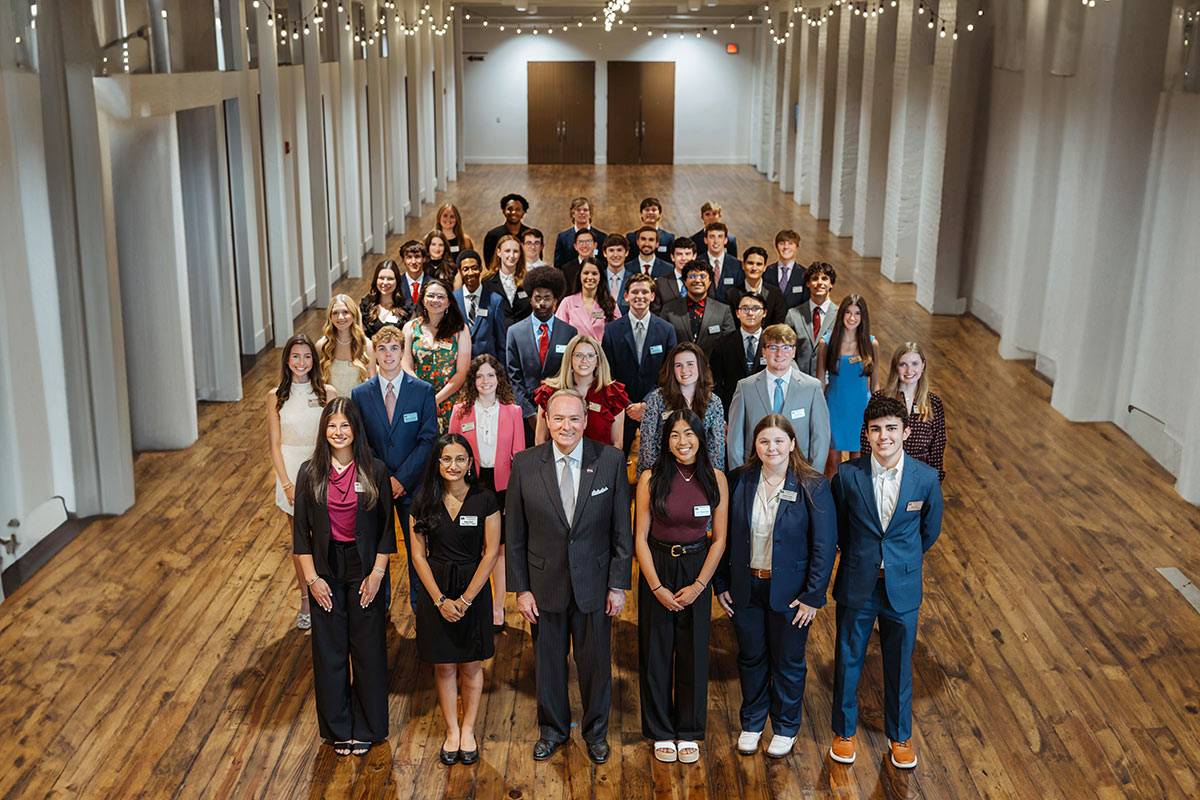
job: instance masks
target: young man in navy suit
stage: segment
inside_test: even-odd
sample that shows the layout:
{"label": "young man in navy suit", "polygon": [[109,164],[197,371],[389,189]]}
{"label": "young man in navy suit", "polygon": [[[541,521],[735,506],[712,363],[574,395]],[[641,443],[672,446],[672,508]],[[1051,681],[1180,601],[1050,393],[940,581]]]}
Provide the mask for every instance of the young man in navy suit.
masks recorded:
{"label": "young man in navy suit", "polygon": [[614,379],[624,384],[630,403],[626,410],[626,417],[634,422],[625,426],[624,450],[628,454],[641,420],[646,398],[657,386],[658,374],[669,353],[677,343],[677,336],[674,326],[652,313],[650,309],[654,296],[654,281],[649,275],[635,273],[628,281],[625,288],[625,301],[629,312],[605,325],[602,346]]}
{"label": "young man in navy suit", "polygon": [[560,268],[565,264],[576,259],[578,255],[575,248],[576,235],[584,230],[591,230],[594,238],[594,242],[599,243],[605,240],[606,234],[592,226],[592,212],[590,201],[585,197],[576,197],[571,201],[570,210],[573,227],[558,233],[553,254],[553,265]]}
{"label": "young man in navy suit", "polygon": [[809,299],[809,292],[805,282],[805,268],[796,263],[795,258],[801,240],[799,234],[790,228],[777,232],[775,239],[775,247],[779,256],[777,261],[768,266],[764,275],[764,280],[773,285],[777,286],[783,295],[786,308],[790,309],[801,305]]}
{"label": "young man in navy suit", "polygon": [[[708,201],[701,205],[700,212],[703,227],[690,238],[699,245],[704,243],[707,226],[711,223],[722,221],[722,207],[714,201]],[[738,247],[736,237],[729,235],[727,245],[728,252],[734,257],[738,257]]]}
{"label": "young man in navy suit", "polygon": [[482,264],[478,254],[473,250],[468,249],[459,253],[457,266],[464,286],[453,293],[471,333],[472,357],[486,353],[502,359],[505,351],[507,331],[507,316],[505,312],[503,296],[482,286]]}
{"label": "young man in navy suit", "polygon": [[398,288],[404,306],[410,316],[415,313],[421,288],[429,276],[425,268],[428,258],[427,252],[423,244],[415,240],[409,240],[402,245],[400,251],[404,274],[398,277],[400,282]]}
{"label": "young man in navy suit", "polygon": [[669,274],[672,270],[672,264],[657,256],[659,236],[657,229],[649,226],[645,226],[631,235],[633,243],[632,256],[626,264],[626,268],[632,271],[648,274],[655,279]]}
{"label": "young man in navy suit", "polygon": [[561,270],[546,266],[527,271],[522,285],[529,295],[532,311],[530,316],[511,325],[507,334],[505,364],[511,386],[526,423],[526,446],[532,446],[537,417],[537,408],[532,399],[545,378],[557,375],[568,343],[578,333],[574,327],[555,317],[558,302],[564,292],[564,282]]}
{"label": "young man in navy suit", "polygon": [[624,296],[626,283],[629,277],[637,273],[632,269],[627,268],[626,257],[628,253],[628,245],[626,239],[617,234],[609,234],[604,243],[602,249],[605,267],[602,277],[610,294],[616,302],[622,315],[629,311]]}
{"label": "young man in navy suit", "polygon": [[[415,614],[417,595],[417,580],[412,567],[408,525],[410,500],[416,494],[437,433],[435,394],[431,385],[402,371],[401,363],[404,341],[402,332],[393,325],[386,325],[372,337],[379,374],[352,390],[351,399],[362,414],[369,446],[374,456],[384,462],[388,469],[395,510],[399,518],[408,556],[408,573],[411,605]],[[385,576],[385,596],[390,596],[390,587]]]}
{"label": "young man in navy suit", "polygon": [[656,278],[656,296],[651,309],[657,314],[661,312],[662,306],[672,300],[685,296],[687,291],[684,279],[684,272],[688,264],[695,260],[697,252],[696,246],[691,239],[684,237],[678,237],[672,243],[670,252],[673,268],[669,273]]}
{"label": "young man in navy suit", "polygon": [[[657,234],[656,253],[659,257],[665,258],[668,253],[670,245],[675,237],[673,233],[663,230],[659,225],[662,215],[662,203],[657,197],[646,197],[641,202],[639,212],[643,227],[653,228]],[[639,249],[637,239],[642,229],[626,234],[631,252],[635,252]]]}
{"label": "young man in navy suit", "polygon": [[910,433],[908,412],[903,402],[891,397],[874,397],[863,413],[871,454],[842,463],[831,485],[837,511],[840,560],[834,585],[837,636],[833,700],[831,758],[841,763],[854,763],[858,711],[857,689],[872,628],[878,619],[884,681],[884,727],[890,742],[890,761],[902,770],[915,767],[918,760],[911,745],[912,713],[912,665],[922,593],[922,558],[940,534],[943,500],[936,470],[903,453],[903,443]]}
{"label": "young man in navy suit", "polygon": [[745,281],[745,275],[740,261],[727,252],[727,242],[728,232],[726,226],[720,222],[714,222],[707,226],[705,233],[705,242],[707,251],[703,259],[710,263],[714,275],[712,293],[718,300],[725,301],[727,290]]}

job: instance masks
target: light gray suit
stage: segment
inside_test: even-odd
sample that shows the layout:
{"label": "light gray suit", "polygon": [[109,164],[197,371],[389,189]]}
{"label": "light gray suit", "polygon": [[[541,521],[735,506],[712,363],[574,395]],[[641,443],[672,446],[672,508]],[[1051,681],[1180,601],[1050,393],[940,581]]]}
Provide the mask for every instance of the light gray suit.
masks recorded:
{"label": "light gray suit", "polygon": [[795,362],[798,368],[806,374],[815,377],[817,365],[816,361],[817,341],[832,330],[837,315],[838,305],[833,303],[829,312],[823,314],[818,338],[813,337],[810,304],[806,302],[789,310],[784,322],[796,332],[797,338]]}
{"label": "light gray suit", "polygon": [[[814,378],[803,373],[793,365],[786,386],[782,415],[789,420],[795,430],[798,445],[806,458],[816,470],[823,471],[827,458],[831,437],[829,413],[821,384]],[[727,469],[732,470],[744,463],[753,438],[754,428],[762,418],[771,413],[775,377],[765,370],[738,382],[730,407],[727,440]]]}

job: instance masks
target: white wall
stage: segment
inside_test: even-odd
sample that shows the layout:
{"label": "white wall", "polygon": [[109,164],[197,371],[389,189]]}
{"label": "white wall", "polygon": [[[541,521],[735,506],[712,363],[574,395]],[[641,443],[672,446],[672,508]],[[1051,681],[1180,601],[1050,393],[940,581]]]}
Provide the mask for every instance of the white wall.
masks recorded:
{"label": "white wall", "polygon": [[[489,28],[463,26],[463,51],[467,56],[483,54],[484,61],[465,61],[463,78],[465,141],[467,163],[527,163],[527,62],[532,61],[596,61],[595,151],[596,163],[605,163],[607,146],[607,60],[675,61],[675,164],[723,163],[749,163],[751,159],[750,125],[751,95],[755,62],[753,26],[745,26],[697,39],[694,34],[649,37],[628,31],[605,34],[595,28],[570,29],[547,37],[544,31],[536,36]],[[727,54],[724,47],[730,42],[739,44],[739,54]]]}

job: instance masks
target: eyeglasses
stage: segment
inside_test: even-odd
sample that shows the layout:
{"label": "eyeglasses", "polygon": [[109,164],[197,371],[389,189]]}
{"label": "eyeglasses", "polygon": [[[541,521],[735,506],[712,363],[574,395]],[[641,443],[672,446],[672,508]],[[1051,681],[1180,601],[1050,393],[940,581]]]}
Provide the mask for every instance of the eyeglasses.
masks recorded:
{"label": "eyeglasses", "polygon": [[470,458],[466,456],[451,457],[449,456],[442,456],[438,459],[440,464],[447,466],[453,465],[464,466],[470,463]]}
{"label": "eyeglasses", "polygon": [[777,344],[766,346],[764,349],[774,353],[787,352],[794,349],[794,345]]}
{"label": "eyeglasses", "polygon": [[746,312],[761,313],[765,310],[762,306],[757,305],[753,306],[739,306],[737,310],[740,312]]}
{"label": "eyeglasses", "polygon": [[593,353],[586,353],[575,352],[572,357],[576,360],[587,362],[595,361],[598,359],[598,355]]}

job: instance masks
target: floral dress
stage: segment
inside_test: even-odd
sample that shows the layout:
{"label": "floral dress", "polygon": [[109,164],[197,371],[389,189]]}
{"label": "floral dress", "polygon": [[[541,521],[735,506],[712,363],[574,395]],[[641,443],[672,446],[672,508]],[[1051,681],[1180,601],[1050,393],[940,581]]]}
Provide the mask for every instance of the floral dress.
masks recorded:
{"label": "floral dress", "polygon": [[[414,325],[412,348],[415,376],[432,385],[436,394],[447,384],[456,371],[458,348],[458,337],[454,336],[449,340],[436,340],[432,347],[427,344],[422,334],[421,324],[418,320]],[[457,393],[438,404],[438,425],[439,433],[445,433],[448,429],[450,417],[457,398]]]}

